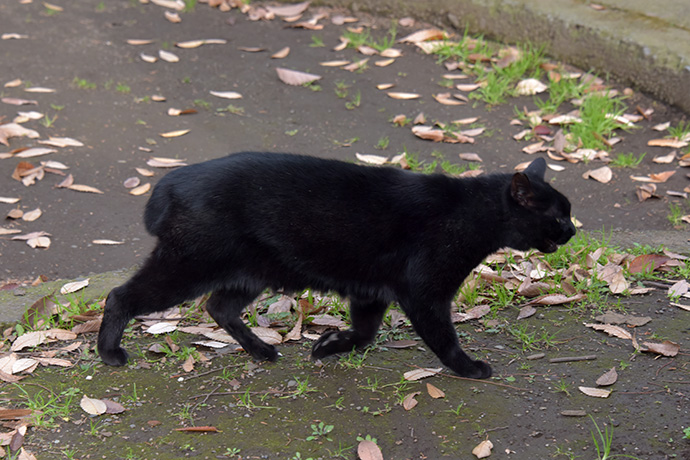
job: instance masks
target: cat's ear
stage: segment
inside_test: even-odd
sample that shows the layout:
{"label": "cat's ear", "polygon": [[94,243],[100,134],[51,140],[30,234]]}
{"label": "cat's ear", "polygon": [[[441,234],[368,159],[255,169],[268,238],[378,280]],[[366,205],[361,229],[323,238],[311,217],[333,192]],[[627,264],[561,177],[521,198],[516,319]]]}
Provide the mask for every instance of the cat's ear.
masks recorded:
{"label": "cat's ear", "polygon": [[510,190],[512,198],[522,207],[529,208],[533,204],[534,192],[528,176],[523,173],[515,173],[512,178],[511,183]]}
{"label": "cat's ear", "polygon": [[546,168],[546,163],[544,159],[540,157],[531,162],[528,167],[524,171],[524,173],[532,177],[539,178],[543,180],[545,174]]}

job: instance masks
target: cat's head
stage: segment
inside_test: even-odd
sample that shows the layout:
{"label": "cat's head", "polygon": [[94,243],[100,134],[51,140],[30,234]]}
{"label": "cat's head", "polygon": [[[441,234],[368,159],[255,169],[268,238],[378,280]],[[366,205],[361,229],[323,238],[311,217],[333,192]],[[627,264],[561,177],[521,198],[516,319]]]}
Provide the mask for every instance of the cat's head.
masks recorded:
{"label": "cat's head", "polygon": [[512,202],[512,227],[509,231],[510,246],[516,249],[523,250],[535,248],[542,252],[548,253],[556,251],[559,245],[565,244],[575,233],[575,228],[571,219],[571,205],[567,198],[544,181],[546,163],[543,158],[538,158],[529,165],[523,172],[515,173],[511,179],[510,188],[510,198]]}

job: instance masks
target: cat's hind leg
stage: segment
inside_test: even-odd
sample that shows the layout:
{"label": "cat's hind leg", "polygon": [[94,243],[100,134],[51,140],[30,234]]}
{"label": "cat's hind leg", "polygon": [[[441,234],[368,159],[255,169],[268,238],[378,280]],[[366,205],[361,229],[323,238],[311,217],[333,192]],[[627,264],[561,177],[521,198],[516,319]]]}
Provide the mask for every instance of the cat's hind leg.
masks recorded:
{"label": "cat's hind leg", "polygon": [[113,289],[109,294],[106,301],[98,338],[98,352],[104,363],[113,366],[122,366],[126,364],[128,357],[127,353],[120,345],[126,326],[134,316],[165,310],[197,296],[203,292],[203,287],[200,283],[194,282],[193,276],[181,269],[173,261],[165,260],[153,254],[132,278],[124,284]]}
{"label": "cat's hind leg", "polygon": [[215,321],[222,327],[249,353],[256,359],[274,361],[278,358],[278,352],[274,346],[266,343],[256,336],[241,320],[240,315],[245,306],[251,302],[261,292],[238,289],[219,289],[214,291],[206,304],[206,310]]}
{"label": "cat's hind leg", "polygon": [[386,310],[388,306],[385,302],[377,300],[371,301],[365,301],[357,299],[351,299],[350,315],[351,317],[351,325],[350,329],[343,331],[330,331],[322,335],[312,347],[312,356],[316,359],[320,359],[333,354],[352,351],[355,348],[361,348],[373,342]]}
{"label": "cat's hind leg", "polygon": [[460,347],[456,331],[451,321],[450,314],[450,302],[446,304],[427,305],[422,301],[401,301],[401,305],[417,333],[435,354],[440,358],[441,362],[457,374],[463,377],[479,379],[489,378],[492,373],[491,367],[486,362],[471,359]]}

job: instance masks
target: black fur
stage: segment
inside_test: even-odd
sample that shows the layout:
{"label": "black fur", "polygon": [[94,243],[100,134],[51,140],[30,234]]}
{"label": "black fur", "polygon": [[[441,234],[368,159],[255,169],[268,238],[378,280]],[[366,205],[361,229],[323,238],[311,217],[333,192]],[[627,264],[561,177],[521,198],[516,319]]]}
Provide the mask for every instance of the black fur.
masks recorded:
{"label": "black fur", "polygon": [[486,378],[492,374],[489,364],[473,360],[461,350],[450,316],[451,302],[462,282],[486,256],[504,246],[522,250],[533,248],[550,253],[574,234],[568,200],[544,181],[545,161],[538,158],[524,173],[487,175],[479,178],[459,179],[441,175],[422,175],[395,168],[360,166],[342,162],[295,155],[244,152],[175,170],[159,181],[146,207],[144,220],[147,230],[158,238],[157,246],[139,271],[125,284],[110,291],[98,340],[99,355],[107,365],[125,365],[128,354],[119,346],[126,325],[136,315],[160,311],[212,290],[207,312],[255,358],[273,360],[279,356],[275,348],[258,339],[240,319],[241,310],[268,287],[293,291],[309,287],[322,291],[335,291],[351,299],[351,329],[324,334],[313,346],[312,354],[316,359],[372,343],[389,303],[398,302],[423,340],[445,365],[463,377]]}

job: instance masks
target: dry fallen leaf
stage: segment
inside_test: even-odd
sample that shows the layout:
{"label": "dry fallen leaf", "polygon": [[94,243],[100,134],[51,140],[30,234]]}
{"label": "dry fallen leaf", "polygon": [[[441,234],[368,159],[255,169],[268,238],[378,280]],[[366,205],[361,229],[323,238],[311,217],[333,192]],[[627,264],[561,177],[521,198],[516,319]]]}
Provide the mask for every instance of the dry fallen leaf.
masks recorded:
{"label": "dry fallen leaf", "polygon": [[301,15],[308,7],[311,1],[305,1],[300,3],[294,4],[288,4],[277,6],[266,6],[267,11],[277,16],[286,17],[291,17]]}
{"label": "dry fallen leaf", "polygon": [[654,157],[652,161],[655,163],[662,164],[667,164],[671,163],[675,160],[677,153],[676,151],[672,151],[672,152],[666,155],[658,156]]}
{"label": "dry fallen leaf", "polygon": [[632,335],[628,331],[621,327],[608,324],[601,324],[585,323],[584,326],[592,328],[596,330],[600,330],[605,332],[611,336],[613,336],[624,339],[632,340]]}
{"label": "dry fallen leaf", "polygon": [[117,245],[124,244],[124,241],[120,241],[105,239],[97,239],[92,241],[93,244],[100,245]]}
{"label": "dry fallen leaf", "polygon": [[686,280],[682,279],[671,286],[668,290],[668,297],[677,297],[682,296],[688,292],[690,285]]}
{"label": "dry fallen leaf", "polygon": [[358,160],[365,163],[380,165],[384,164],[389,160],[385,157],[376,155],[365,155],[358,153],[354,154]]}
{"label": "dry fallen leaf", "polygon": [[612,391],[599,388],[594,388],[590,387],[578,386],[579,390],[583,393],[587,395],[592,397],[605,398],[609,397]]}
{"label": "dry fallen leaf", "polygon": [[209,93],[217,97],[227,99],[239,99],[243,97],[240,93],[232,91],[210,91]]}
{"label": "dry fallen leaf", "polygon": [[170,63],[174,63],[179,62],[179,57],[173,53],[163,50],[159,50],[159,57],[163,60]]}
{"label": "dry fallen leaf", "polygon": [[180,137],[190,132],[190,129],[183,129],[181,130],[177,130],[158,134],[162,137],[167,138],[169,138]]}
{"label": "dry fallen leaf", "polygon": [[415,369],[404,373],[404,379],[409,381],[413,381],[432,376],[437,374],[441,372],[442,368],[418,368],[420,369]]}
{"label": "dry fallen leaf", "polygon": [[586,179],[591,178],[599,182],[604,183],[608,183],[612,178],[612,172],[611,168],[607,166],[603,166],[603,167],[593,170],[588,171],[583,174],[583,178]]}
{"label": "dry fallen leaf", "polygon": [[105,403],[99,399],[95,399],[84,395],[81,400],[80,403],[81,408],[86,412],[92,415],[100,415],[106,413],[107,407]]}
{"label": "dry fallen leaf", "polygon": [[420,97],[420,95],[415,93],[403,92],[388,92],[387,95],[392,98],[394,99],[398,99],[407,100],[416,99]]}
{"label": "dry fallen leaf", "polygon": [[142,185],[131,189],[129,192],[132,195],[138,196],[146,193],[151,189],[151,185],[150,183],[146,183]]}
{"label": "dry fallen leaf", "polygon": [[99,194],[103,194],[104,192],[94,187],[86,185],[78,184],[71,184],[73,185],[68,185],[66,188],[77,191],[81,192]]}
{"label": "dry fallen leaf", "polygon": [[441,390],[433,385],[429,383],[426,384],[426,385],[428,393],[432,398],[437,399],[443,398],[445,397],[445,393]]}
{"label": "dry fallen leaf", "polygon": [[480,459],[488,457],[491,455],[491,450],[493,446],[492,442],[487,439],[481,442],[472,450],[472,454],[476,456],[476,457]]}
{"label": "dry fallen leaf", "polygon": [[613,384],[617,381],[618,377],[615,366],[601,376],[596,380],[596,384],[600,386],[609,386]]}
{"label": "dry fallen leaf", "polygon": [[547,86],[540,81],[536,79],[531,78],[519,82],[516,87],[516,93],[519,95],[534,95],[546,91]]}
{"label": "dry fallen leaf", "polygon": [[359,443],[357,450],[357,453],[360,460],[383,460],[383,456],[381,451],[377,444],[372,441],[368,440],[364,440]]}
{"label": "dry fallen leaf", "polygon": [[416,396],[420,394],[420,392],[413,392],[405,396],[402,403],[403,408],[407,411],[408,411],[414,408],[418,403],[418,402],[415,398]]}
{"label": "dry fallen leaf", "polygon": [[411,43],[415,44],[420,42],[432,40],[442,40],[446,38],[446,34],[442,31],[435,28],[431,28],[418,31],[410,34],[400,39],[399,42],[404,43]]}
{"label": "dry fallen leaf", "polygon": [[30,222],[37,220],[42,214],[41,208],[37,208],[31,211],[25,212],[21,218],[25,221]]}
{"label": "dry fallen leaf", "polygon": [[685,147],[688,145],[688,141],[680,140],[673,138],[663,138],[661,139],[655,139],[648,141],[648,146],[668,147],[677,149]]}
{"label": "dry fallen leaf", "polygon": [[89,278],[83,280],[67,283],[62,286],[60,290],[60,294],[64,295],[78,291],[84,288],[89,285]]}
{"label": "dry fallen leaf", "polygon": [[290,52],[290,47],[285,47],[271,55],[272,60],[273,59],[282,59],[288,56]]}
{"label": "dry fallen leaf", "polygon": [[318,80],[322,78],[321,76],[314,74],[282,68],[276,68],[277,75],[281,81],[289,85],[296,86],[300,86],[306,84],[311,83]]}

